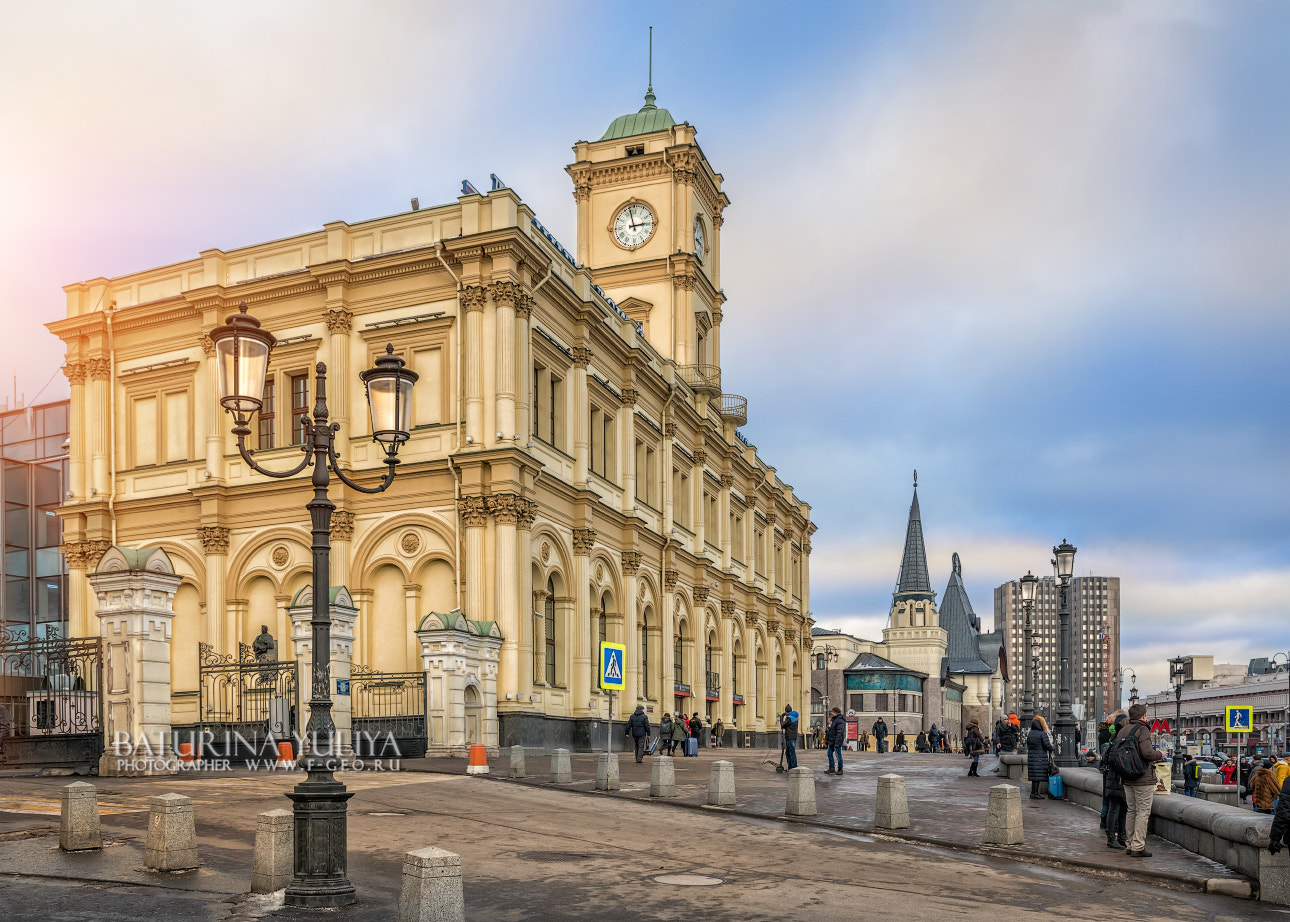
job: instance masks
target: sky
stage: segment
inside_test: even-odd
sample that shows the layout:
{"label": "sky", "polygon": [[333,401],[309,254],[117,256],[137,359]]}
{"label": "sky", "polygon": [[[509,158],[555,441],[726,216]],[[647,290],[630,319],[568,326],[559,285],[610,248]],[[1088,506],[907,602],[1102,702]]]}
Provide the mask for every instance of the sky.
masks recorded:
{"label": "sky", "polygon": [[613,118],[640,107],[647,75],[647,27],[654,26],[654,92],[677,120],[691,122],[731,201],[722,231],[723,383],[749,399],[748,438],[813,510],[812,609],[817,624],[876,638],[888,619],[915,469],[934,589],[942,593],[956,551],[976,610],[991,624],[993,587],[1024,572],[1049,573],[1050,546],[1066,538],[1079,547],[1075,571],[1122,578],[1122,657],[1146,692],[1167,685],[1167,657],[1195,652],[1234,662],[1290,649],[1290,489],[1287,485],[1290,316],[1290,5],[1267,2],[1050,2],[646,3],[420,2],[0,3],[0,319],[0,401],[65,398],[61,343],[42,327],[65,312],[62,287],[315,229],[332,220],[356,221],[455,199],[463,177],[482,187],[497,172],[571,249],[575,211],[566,166],[575,140],[598,138]]}

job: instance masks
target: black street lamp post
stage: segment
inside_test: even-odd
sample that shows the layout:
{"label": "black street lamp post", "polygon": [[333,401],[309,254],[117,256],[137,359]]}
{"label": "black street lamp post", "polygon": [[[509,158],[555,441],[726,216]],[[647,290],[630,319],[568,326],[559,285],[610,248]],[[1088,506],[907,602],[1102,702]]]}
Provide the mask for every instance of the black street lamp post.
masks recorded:
{"label": "black street lamp post", "polygon": [[1033,648],[1033,625],[1032,620],[1038,582],[1038,578],[1029,571],[1020,580],[1022,602],[1025,615],[1024,628],[1023,691],[1021,704],[1023,728],[1028,729],[1035,716],[1035,697],[1037,690],[1037,661]]}
{"label": "black street lamp post", "polygon": [[[1121,683],[1124,672],[1130,673],[1131,685],[1128,702],[1130,706],[1138,703],[1138,698],[1136,684],[1136,673],[1134,667],[1130,666],[1122,666],[1118,671]],[[1116,708],[1120,707],[1119,700],[1117,697]]]}
{"label": "black street lamp post", "polygon": [[312,523],[312,670],[304,765],[307,776],[288,796],[294,804],[293,880],[285,892],[285,905],[300,908],[332,908],[352,904],[357,897],[347,875],[347,800],[353,795],[332,775],[340,766],[338,741],[331,711],[330,664],[330,527],[334,505],[327,496],[331,472],[352,489],[368,494],[384,492],[394,480],[399,446],[409,438],[412,387],[418,377],[387,345],[387,353],[376,360],[376,367],[359,374],[366,388],[372,437],[385,451],[386,474],[376,487],[361,487],[343,473],[334,442],[340,425],[330,422],[326,398],[326,368],[322,362],[316,365],[316,401],[311,415],[304,418],[304,458],[290,471],[272,471],[261,466],[246,445],[250,417],[261,408],[269,354],[276,341],[242,305],[240,310],[209,334],[215,345],[221,405],[234,415],[239,454],[252,470],[272,478],[291,478],[312,465],[313,498],[306,504]]}
{"label": "black street lamp post", "polygon": [[1169,660],[1171,682],[1174,686],[1176,705],[1175,743],[1172,764],[1172,778],[1177,779],[1182,779],[1182,766],[1185,760],[1182,750],[1181,739],[1181,699],[1186,679],[1189,662],[1186,657],[1179,656]]}
{"label": "black street lamp post", "polygon": [[830,663],[839,659],[839,653],[830,645],[826,644],[822,655],[825,662],[825,688],[822,703],[825,714],[824,719],[827,724],[829,718],[828,714],[831,701],[830,670]]}
{"label": "black street lamp post", "polygon": [[1062,544],[1053,548],[1054,557],[1059,585],[1059,646],[1060,662],[1058,702],[1057,714],[1053,729],[1057,739],[1057,765],[1062,766],[1078,766],[1077,723],[1073,713],[1071,614],[1069,608],[1069,588],[1076,548],[1064,540]]}

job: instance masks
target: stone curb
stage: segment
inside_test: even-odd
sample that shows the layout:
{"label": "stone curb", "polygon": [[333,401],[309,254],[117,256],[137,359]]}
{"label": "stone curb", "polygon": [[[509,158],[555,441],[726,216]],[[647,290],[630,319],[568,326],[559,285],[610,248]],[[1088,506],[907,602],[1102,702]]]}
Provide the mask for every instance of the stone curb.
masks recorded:
{"label": "stone curb", "polygon": [[[587,796],[609,797],[639,804],[661,805],[707,813],[722,813],[759,820],[768,820],[896,842],[900,842],[1007,859],[1021,863],[1089,873],[1098,876],[1152,883],[1179,891],[1219,894],[1236,898],[1257,900],[1255,884],[1246,878],[1208,878],[1147,869],[1115,868],[1079,859],[1059,858],[1017,851],[1024,846],[992,846],[941,839],[889,830],[843,826],[814,818],[762,813],[735,808],[686,803],[678,800],[641,797],[626,793],[589,790],[530,779],[513,779],[489,775],[484,777],[493,781],[537,788],[547,788]],[[461,777],[460,773],[443,771],[430,773],[455,775]]]}

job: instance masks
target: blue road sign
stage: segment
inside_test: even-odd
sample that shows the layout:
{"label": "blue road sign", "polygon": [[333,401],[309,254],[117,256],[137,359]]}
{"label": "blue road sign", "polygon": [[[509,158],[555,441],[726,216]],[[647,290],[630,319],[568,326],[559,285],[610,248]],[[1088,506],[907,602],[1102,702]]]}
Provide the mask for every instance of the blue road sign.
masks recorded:
{"label": "blue road sign", "polygon": [[625,645],[603,642],[600,645],[600,688],[609,691],[621,691],[624,687],[624,677]]}

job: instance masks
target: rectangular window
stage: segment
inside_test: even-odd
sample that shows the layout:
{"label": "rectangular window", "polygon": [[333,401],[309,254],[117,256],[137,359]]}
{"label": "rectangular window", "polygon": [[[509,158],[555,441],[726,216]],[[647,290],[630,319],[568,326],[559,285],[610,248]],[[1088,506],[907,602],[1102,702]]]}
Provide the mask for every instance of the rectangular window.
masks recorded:
{"label": "rectangular window", "polygon": [[305,423],[309,408],[308,375],[294,375],[289,378],[291,398],[291,431],[292,445],[303,445],[305,440]]}
{"label": "rectangular window", "polygon": [[744,533],[744,521],[743,517],[732,513],[730,526],[731,532],[732,557],[736,560],[742,562],[744,558]]}
{"label": "rectangular window", "polygon": [[541,366],[535,366],[533,372],[532,411],[531,409],[533,425],[532,434],[535,439],[541,439],[541,424],[543,417],[541,395],[541,379],[543,370]]}
{"label": "rectangular window", "polygon": [[[647,447],[645,451],[644,476],[645,482],[645,502],[649,505],[658,508],[658,464],[655,449]],[[638,482],[641,475],[638,470]]]}
{"label": "rectangular window", "polygon": [[549,444],[556,448],[560,448],[564,445],[563,420],[563,380],[553,375],[549,378],[548,423],[547,440]]}
{"label": "rectangular window", "polygon": [[259,450],[264,451],[270,450],[276,447],[276,419],[275,406],[276,384],[273,376],[268,376],[265,381],[262,396],[262,406],[258,416],[259,441],[258,446]]}
{"label": "rectangular window", "polygon": [[862,693],[858,694],[854,693],[849,695],[850,703],[849,705],[850,709],[860,712],[864,712],[864,696]]}
{"label": "rectangular window", "polygon": [[889,710],[889,698],[888,694],[882,693],[875,696],[876,711],[883,712]]}

